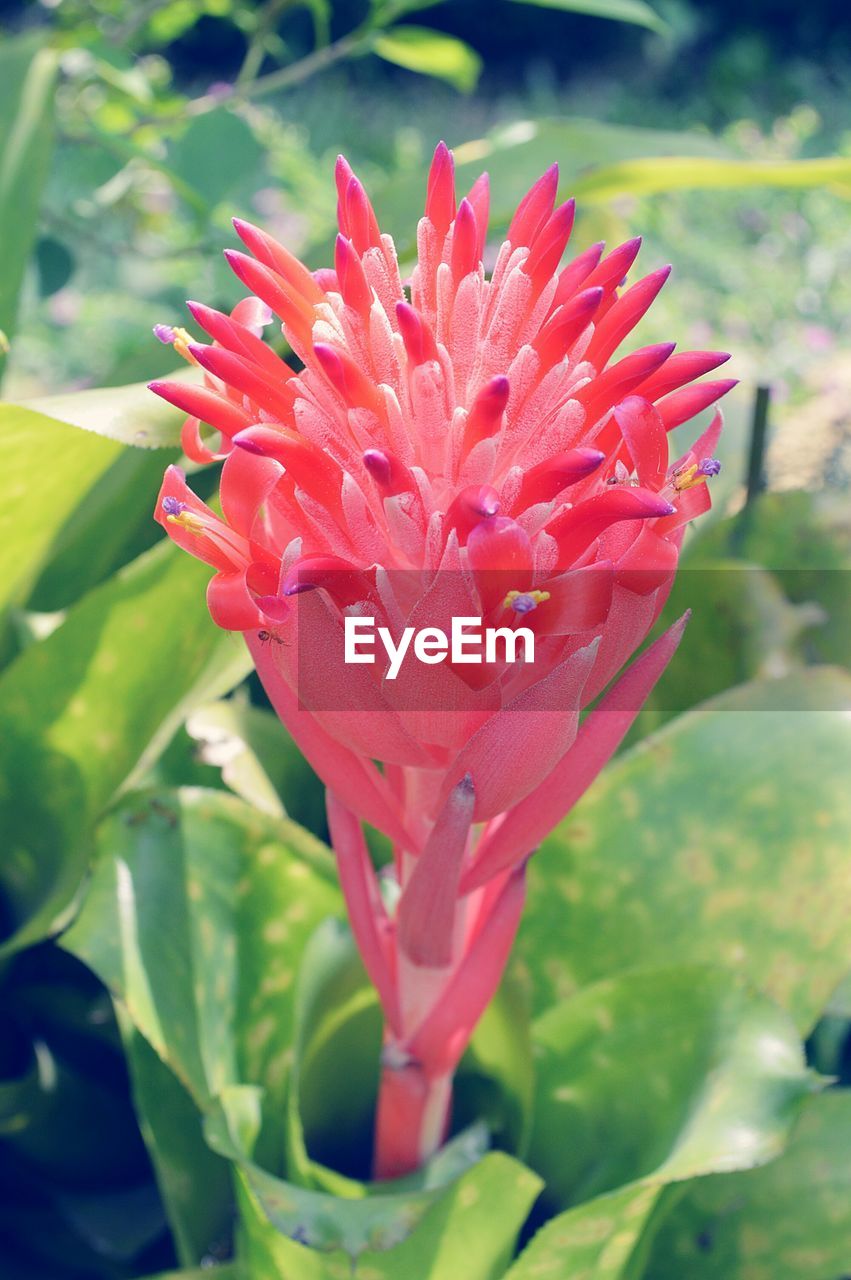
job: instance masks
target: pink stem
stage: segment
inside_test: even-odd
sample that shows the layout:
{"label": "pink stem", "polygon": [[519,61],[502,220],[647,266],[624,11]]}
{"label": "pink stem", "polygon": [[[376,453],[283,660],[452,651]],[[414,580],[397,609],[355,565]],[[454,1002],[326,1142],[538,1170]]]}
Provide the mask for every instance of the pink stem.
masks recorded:
{"label": "pink stem", "polygon": [[[452,1074],[430,1079],[419,1064],[385,1062],[381,1075],[376,1123],[374,1167],[374,1176],[378,1179],[396,1178],[413,1172],[438,1150],[445,1138],[449,1124],[452,1090]],[[384,1057],[392,1057],[392,1046]]]}

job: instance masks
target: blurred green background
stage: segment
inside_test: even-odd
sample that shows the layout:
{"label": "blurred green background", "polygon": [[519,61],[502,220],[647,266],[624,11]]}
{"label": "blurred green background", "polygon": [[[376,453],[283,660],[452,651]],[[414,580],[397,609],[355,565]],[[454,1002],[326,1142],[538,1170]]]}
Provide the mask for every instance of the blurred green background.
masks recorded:
{"label": "blurred green background", "polygon": [[[739,386],[729,398],[715,511],[689,542],[672,609],[700,603],[681,651],[633,736],[743,680],[822,677],[808,667],[849,662],[851,522],[851,363],[846,356],[851,314],[851,25],[841,0],[443,0],[265,0],[47,0],[0,4],[0,316],[6,494],[0,512],[0,806],[11,849],[0,871],[0,1280],[90,1280],[144,1275],[167,1266],[229,1256],[232,1207],[226,1176],[203,1146],[189,1099],[115,1018],[106,992],[88,968],[48,939],[70,922],[95,861],[102,813],[145,787],[196,784],[228,791],[277,820],[283,812],[324,835],[321,790],[250,680],[242,651],[232,637],[215,632],[203,603],[204,573],[186,557],[147,551],[157,532],[150,515],[162,467],[176,456],[179,416],[157,408],[143,381],[173,370],[174,354],[151,336],[155,322],[182,323],[186,296],[228,308],[242,293],[219,253],[234,242],[232,215],[258,220],[315,267],[328,262],[335,210],[333,159],[342,150],[365,180],[383,221],[409,259],[429,155],[440,136],[456,149],[462,183],[488,167],[493,177],[495,242],[525,187],[556,158],[562,165],[563,193],[580,197],[574,247],[644,234],[643,272],[672,261],[676,273],[640,329],[639,340],[731,349]],[[810,1060],[830,1075],[851,1078],[850,994],[846,986],[810,1038]],[[169,1181],[151,1120],[158,1106],[187,1149],[165,1154],[210,1180]],[[745,489],[757,386],[768,388],[768,451],[753,458],[749,504]],[[783,745],[778,793],[795,797],[796,763]],[[169,809],[129,816],[130,831],[169,824]],[[797,866],[793,844],[779,839],[769,854]],[[848,768],[836,758],[824,784],[842,787]],[[700,804],[699,745],[688,803]],[[186,1239],[179,1231],[185,1192],[193,1214]],[[130,1102],[129,1063],[148,1151]],[[140,430],[165,448],[139,451]],[[839,700],[837,676],[824,677],[829,699]]]}

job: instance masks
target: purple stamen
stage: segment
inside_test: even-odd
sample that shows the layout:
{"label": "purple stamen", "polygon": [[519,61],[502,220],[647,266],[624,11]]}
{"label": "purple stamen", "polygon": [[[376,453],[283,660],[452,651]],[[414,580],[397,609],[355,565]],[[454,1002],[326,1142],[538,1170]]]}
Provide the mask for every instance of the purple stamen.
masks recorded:
{"label": "purple stamen", "polygon": [[164,324],[158,324],[153,327],[153,332],[156,338],[162,343],[168,345],[173,344],[176,338],[175,330],[172,326]]}
{"label": "purple stamen", "polygon": [[162,501],[162,508],[166,515],[171,516],[177,516],[187,509],[186,504],[171,496],[165,496]]}
{"label": "purple stamen", "polygon": [[722,464],[717,458],[706,458],[701,461],[698,467],[698,474],[708,477],[716,476],[720,473]]}
{"label": "purple stamen", "polygon": [[517,596],[511,603],[511,608],[516,612],[522,615],[529,613],[537,608],[537,603],[531,595],[523,593]]}

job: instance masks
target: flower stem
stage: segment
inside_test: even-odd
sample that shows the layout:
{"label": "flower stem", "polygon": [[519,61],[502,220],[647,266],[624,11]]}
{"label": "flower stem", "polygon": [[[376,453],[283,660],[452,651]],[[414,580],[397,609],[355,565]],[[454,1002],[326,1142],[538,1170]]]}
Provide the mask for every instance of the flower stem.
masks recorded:
{"label": "flower stem", "polygon": [[382,1067],[376,1122],[374,1160],[374,1176],[379,1179],[390,1179],[408,1174],[419,1168],[443,1144],[449,1124],[452,1093],[452,1075],[446,1075],[430,1080],[418,1064],[408,1063],[400,1066],[386,1064]]}

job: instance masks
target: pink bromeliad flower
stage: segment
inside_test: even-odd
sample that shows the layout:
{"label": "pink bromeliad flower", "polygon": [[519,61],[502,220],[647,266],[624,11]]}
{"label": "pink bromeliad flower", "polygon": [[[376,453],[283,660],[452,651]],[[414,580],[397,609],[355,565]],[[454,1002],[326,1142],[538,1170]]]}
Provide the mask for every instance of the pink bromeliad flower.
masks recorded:
{"label": "pink bromeliad flower", "polygon": [[[221,627],[243,632],[275,711],[328,788],[329,825],[353,932],[381,1002],[386,1023],[374,1150],[376,1176],[392,1177],[418,1167],[443,1141],[449,1124],[453,1072],[501,978],[520,917],[527,857],[578,799],[619,743],[679,642],[683,619],[646,650],[580,724],[580,714],[609,684],[652,629],[670,589],[686,524],[707,509],[720,415],[686,455],[669,465],[668,433],[728,392],[733,381],[695,381],[728,359],[716,351],[675,354],[671,343],[615,354],[668,278],[667,268],[621,288],[640,246],[634,239],[605,255],[597,244],[561,268],[574,217],[573,201],[555,207],[557,169],[548,170],[520,203],[488,280],[481,265],[489,216],[486,174],[456,206],[452,155],[441,143],[431,164],[414,274],[403,285],[392,240],[381,233],[365,190],[342,158],[338,163],[339,226],[334,269],[311,273],[263,231],[239,221],[235,228],[251,255],[228,250],[230,265],[251,294],[228,316],[193,302],[188,309],[213,343],[195,344],[184,330],[157,329],[205,371],[204,384],[155,382],[152,389],[189,414],[182,443],[193,460],[223,459],[220,517],[198,499],[175,467],[167,471],[155,514],[173,540],[216,570],[207,591],[211,615]],[[534,635],[534,661],[505,653],[479,665],[408,656],[394,675],[380,647],[372,664],[345,661],[345,618],[371,618],[397,646],[406,628],[443,627],[459,617]],[[361,823],[379,827],[393,842],[394,864],[376,877]],[[261,338],[273,312],[303,369],[291,369]],[[202,441],[201,423],[219,433],[214,452]]]}

